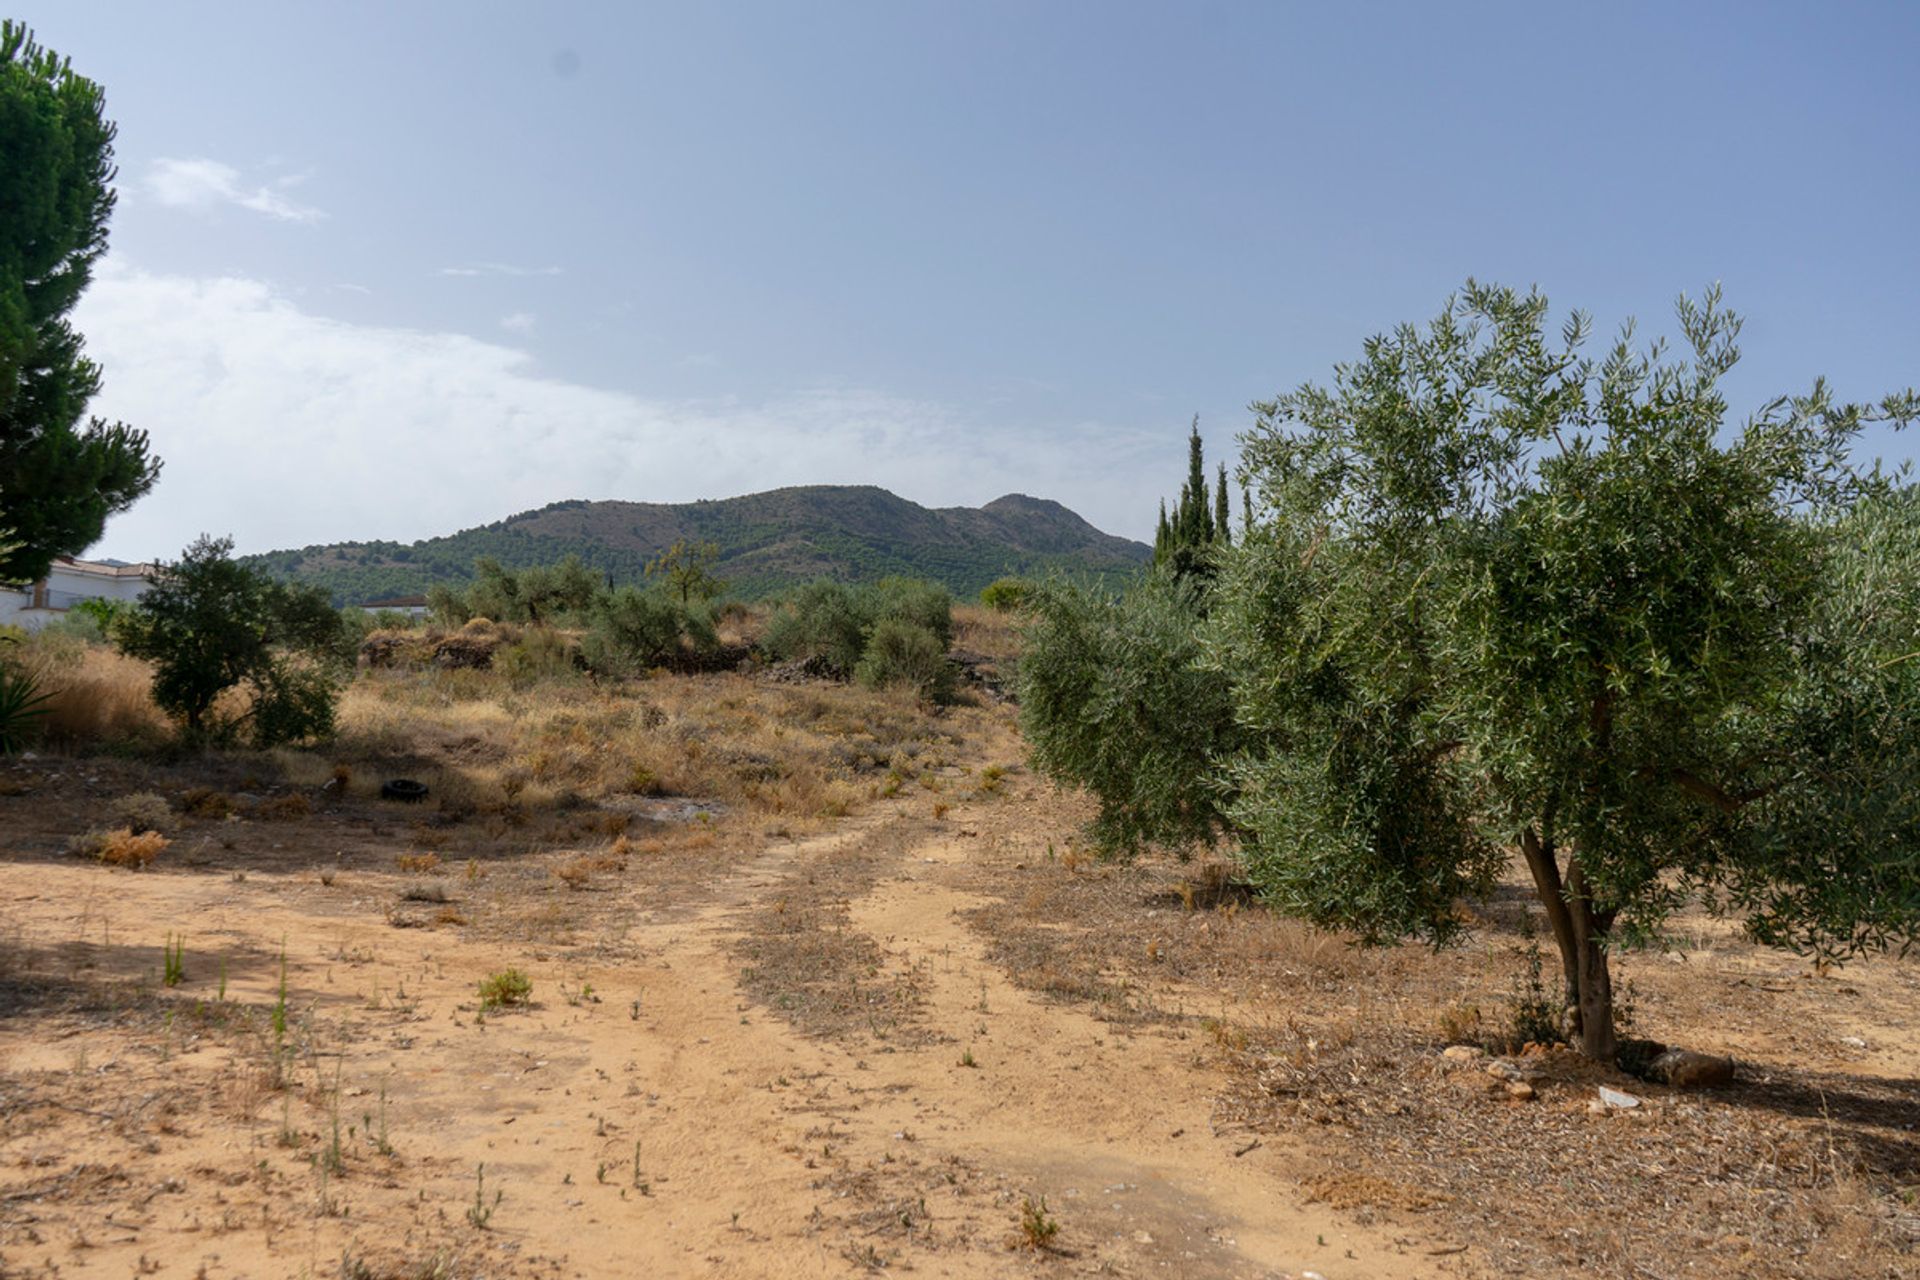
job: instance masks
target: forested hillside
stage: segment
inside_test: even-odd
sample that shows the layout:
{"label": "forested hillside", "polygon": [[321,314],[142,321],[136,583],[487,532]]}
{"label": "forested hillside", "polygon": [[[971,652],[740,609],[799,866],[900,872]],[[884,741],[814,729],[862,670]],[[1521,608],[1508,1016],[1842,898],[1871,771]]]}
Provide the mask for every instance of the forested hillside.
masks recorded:
{"label": "forested hillside", "polygon": [[510,569],[552,563],[572,553],[619,582],[639,582],[647,561],[678,541],[715,543],[719,548],[717,571],[737,597],[756,598],[819,576],[854,581],[897,575],[926,578],[966,597],[1001,575],[1042,573],[1054,569],[1100,577],[1127,575],[1150,558],[1150,547],[1101,532],[1057,502],[1008,494],[979,508],[928,509],[874,486],[807,486],[691,504],[565,501],[472,529],[407,545],[393,542],[344,543],[265,553],[247,560],[281,577],[324,586],[340,604],[421,592],[434,583],[465,583],[477,557],[491,556]]}

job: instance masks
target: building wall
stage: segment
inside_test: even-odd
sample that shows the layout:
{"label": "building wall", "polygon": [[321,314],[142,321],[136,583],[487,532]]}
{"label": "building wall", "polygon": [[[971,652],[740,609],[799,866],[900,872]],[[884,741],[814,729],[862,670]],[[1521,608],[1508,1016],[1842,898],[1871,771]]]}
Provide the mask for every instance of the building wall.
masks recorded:
{"label": "building wall", "polygon": [[56,561],[43,581],[21,591],[0,589],[0,625],[14,625],[32,631],[61,616],[76,603],[89,599],[105,599],[129,602],[137,600],[150,586],[150,579],[138,572],[116,571],[114,566],[95,566],[79,561]]}

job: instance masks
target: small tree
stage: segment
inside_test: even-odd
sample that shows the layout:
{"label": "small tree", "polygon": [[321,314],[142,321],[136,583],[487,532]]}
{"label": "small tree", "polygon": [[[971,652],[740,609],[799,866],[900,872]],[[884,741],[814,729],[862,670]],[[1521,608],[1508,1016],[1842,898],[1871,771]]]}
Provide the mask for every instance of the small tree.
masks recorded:
{"label": "small tree", "polygon": [[[232,561],[232,539],[201,537],[174,564],[163,566],[157,581],[116,627],[114,638],[121,651],[153,662],[155,703],[181,723],[190,741],[229,741],[243,732],[259,747],[330,733],[340,679],[342,622],[323,589],[282,584],[261,571]],[[223,716],[215,712],[222,695],[236,688],[248,694],[244,708]]]}
{"label": "small tree", "polygon": [[592,623],[583,641],[582,654],[589,667],[605,675],[629,675],[672,663],[688,652],[711,651],[718,643],[710,623],[702,616],[661,593],[623,587],[602,596],[594,607]]}
{"label": "small tree", "polygon": [[719,560],[719,546],[714,542],[691,543],[677,539],[668,549],[647,563],[643,572],[650,579],[657,577],[662,580],[667,591],[678,598],[684,608],[696,600],[707,601],[716,598],[726,590],[727,584],[710,571]]}
{"label": "small tree", "polygon": [[1589,323],[1578,313],[1549,341],[1545,298],[1471,284],[1432,324],[1374,338],[1328,389],[1310,385],[1261,407],[1243,454],[1270,516],[1215,589],[1211,667],[1230,684],[1246,745],[1230,765],[1228,810],[1256,878],[1283,907],[1380,939],[1409,934],[1442,941],[1458,929],[1457,899],[1485,889],[1517,847],[1532,877],[1562,961],[1572,1028],[1588,1055],[1611,1060],[1617,1048],[1608,952],[1653,931],[1684,900],[1743,911],[1756,933],[1832,955],[1914,933],[1920,761],[1913,668],[1920,608],[1920,529],[1907,496],[1847,460],[1865,423],[1920,413],[1912,392],[1871,409],[1836,405],[1824,390],[1775,402],[1729,433],[1718,379],[1735,363],[1738,324],[1713,294],[1678,308],[1690,361],[1632,347],[1629,328],[1601,362],[1579,354]]}
{"label": "small tree", "polygon": [[114,205],[113,124],[104,118],[104,95],[98,85],[73,73],[67,61],[37,45],[24,25],[0,21],[0,247],[0,506],[19,543],[0,554],[0,578],[32,581],[44,576],[54,556],[79,553],[101,536],[107,516],[123,510],[152,487],[160,471],[143,431],[82,416],[100,384],[100,369],[82,354],[83,343],[66,319],[90,281],[92,267],[107,247],[107,223]]}
{"label": "small tree", "polygon": [[1088,788],[1100,804],[1091,835],[1109,852],[1130,853],[1151,842],[1181,848],[1212,841],[1223,828],[1221,765],[1237,739],[1227,681],[1202,666],[1200,585],[1157,570],[1122,596],[1060,580],[1039,584],[1026,597],[1019,679],[1021,725],[1037,769],[1058,781]]}

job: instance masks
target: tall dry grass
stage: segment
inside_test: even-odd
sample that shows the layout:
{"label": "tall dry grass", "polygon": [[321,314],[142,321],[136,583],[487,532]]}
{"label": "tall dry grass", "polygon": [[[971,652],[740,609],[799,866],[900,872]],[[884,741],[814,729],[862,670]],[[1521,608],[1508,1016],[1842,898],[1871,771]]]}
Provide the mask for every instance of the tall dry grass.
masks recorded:
{"label": "tall dry grass", "polygon": [[59,634],[41,634],[19,646],[14,660],[37,678],[48,699],[39,725],[45,744],[56,749],[127,746],[137,748],[155,747],[172,740],[173,727],[151,699],[151,666],[106,647]]}

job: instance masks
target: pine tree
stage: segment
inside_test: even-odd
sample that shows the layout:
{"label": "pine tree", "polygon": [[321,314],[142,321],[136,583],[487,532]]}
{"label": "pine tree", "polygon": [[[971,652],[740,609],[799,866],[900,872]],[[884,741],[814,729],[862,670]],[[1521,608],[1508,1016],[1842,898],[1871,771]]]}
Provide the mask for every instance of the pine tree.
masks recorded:
{"label": "pine tree", "polygon": [[104,98],[99,86],[72,72],[66,60],[37,45],[22,24],[0,22],[0,166],[7,188],[0,200],[0,506],[20,545],[0,559],[0,577],[37,580],[56,555],[79,553],[100,537],[108,516],[124,509],[152,487],[159,470],[144,432],[82,415],[100,383],[100,369],[82,354],[82,340],[66,319],[90,280],[91,268],[107,247],[106,223],[114,205],[113,124],[104,118]]}

